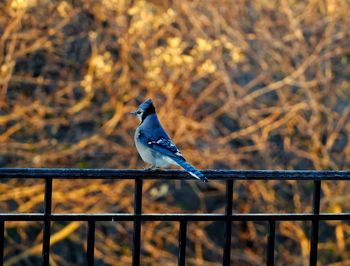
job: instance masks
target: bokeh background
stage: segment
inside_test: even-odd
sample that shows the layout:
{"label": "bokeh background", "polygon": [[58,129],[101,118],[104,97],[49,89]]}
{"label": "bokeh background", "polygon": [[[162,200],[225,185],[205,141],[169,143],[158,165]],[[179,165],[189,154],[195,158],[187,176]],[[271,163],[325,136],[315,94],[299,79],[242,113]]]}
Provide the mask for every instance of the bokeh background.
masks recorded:
{"label": "bokeh background", "polygon": [[[350,169],[350,33],[350,0],[234,0],[178,1],[80,0],[13,0],[0,2],[0,167],[58,167],[139,169],[145,166],[137,154],[133,141],[133,132],[139,121],[126,115],[145,99],[153,98],[163,125],[190,163],[202,169]],[[78,180],[54,181],[53,212],[132,212],[133,181]],[[200,212],[219,213],[224,211],[224,183],[214,181],[204,184],[197,181],[154,181],[144,182],[143,208],[144,212]],[[312,182],[241,181],[234,184],[234,212],[311,212]],[[6,222],[5,265],[39,265],[41,261],[42,222]],[[96,234],[96,265],[131,265],[132,222],[99,222]],[[146,222],[142,230],[142,265],[177,265],[177,240],[178,224],[169,222]],[[192,222],[188,229],[188,265],[221,265],[224,228],[221,223]],[[51,265],[85,265],[86,224],[79,222],[53,222],[52,229]],[[236,222],[233,227],[232,265],[261,265],[265,263],[267,224],[262,222]],[[308,265],[310,222],[279,222],[277,226],[276,251],[276,265]],[[0,212],[35,212],[43,210],[43,182],[31,180],[0,180]],[[329,222],[320,223],[319,265],[350,265],[350,222]],[[323,182],[321,208],[323,212],[350,212],[350,184],[345,182]]]}

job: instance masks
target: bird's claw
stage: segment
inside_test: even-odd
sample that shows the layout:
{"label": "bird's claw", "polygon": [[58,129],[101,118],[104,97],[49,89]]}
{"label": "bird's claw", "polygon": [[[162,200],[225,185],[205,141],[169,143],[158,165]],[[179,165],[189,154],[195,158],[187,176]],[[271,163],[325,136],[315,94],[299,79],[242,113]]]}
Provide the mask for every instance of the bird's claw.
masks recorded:
{"label": "bird's claw", "polygon": [[149,167],[144,168],[144,170],[146,170],[155,171],[160,169],[161,168],[154,165],[150,165]]}

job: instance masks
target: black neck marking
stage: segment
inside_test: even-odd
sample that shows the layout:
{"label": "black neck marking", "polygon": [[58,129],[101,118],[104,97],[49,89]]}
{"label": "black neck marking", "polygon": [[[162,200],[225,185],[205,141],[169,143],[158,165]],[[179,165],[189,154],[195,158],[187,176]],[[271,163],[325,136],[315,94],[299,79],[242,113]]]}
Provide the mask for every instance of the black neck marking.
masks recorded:
{"label": "black neck marking", "polygon": [[142,119],[141,124],[145,119],[146,117],[154,113],[155,113],[155,108],[152,103],[144,110],[144,111],[142,115]]}

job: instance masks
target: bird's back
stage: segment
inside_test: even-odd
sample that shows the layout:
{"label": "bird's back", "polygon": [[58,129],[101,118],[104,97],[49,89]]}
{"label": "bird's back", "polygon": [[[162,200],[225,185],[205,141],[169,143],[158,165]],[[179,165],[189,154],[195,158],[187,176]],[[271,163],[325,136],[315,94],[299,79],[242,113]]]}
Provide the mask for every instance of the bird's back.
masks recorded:
{"label": "bird's back", "polygon": [[147,139],[155,141],[159,139],[160,138],[165,138],[169,139],[169,137],[163,128],[158,119],[156,114],[150,114],[152,115],[147,116],[143,122],[139,125],[135,133],[136,134],[142,132],[142,134],[144,134]]}

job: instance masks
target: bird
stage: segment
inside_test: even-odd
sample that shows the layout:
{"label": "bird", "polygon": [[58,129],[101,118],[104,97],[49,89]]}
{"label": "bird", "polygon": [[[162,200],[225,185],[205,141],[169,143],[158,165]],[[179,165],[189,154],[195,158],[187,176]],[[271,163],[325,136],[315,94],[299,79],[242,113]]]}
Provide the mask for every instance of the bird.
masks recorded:
{"label": "bird", "polygon": [[146,169],[154,170],[171,165],[180,166],[192,176],[207,183],[209,179],[200,171],[187,162],[180,151],[176,146],[163,128],[157,116],[155,108],[152,99],[149,99],[139,105],[136,111],[130,113],[138,118],[140,122],[137,128],[136,127],[134,138],[135,144],[139,154],[143,160],[151,166]]}

